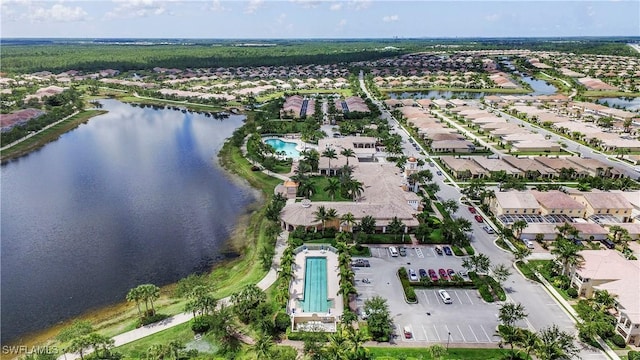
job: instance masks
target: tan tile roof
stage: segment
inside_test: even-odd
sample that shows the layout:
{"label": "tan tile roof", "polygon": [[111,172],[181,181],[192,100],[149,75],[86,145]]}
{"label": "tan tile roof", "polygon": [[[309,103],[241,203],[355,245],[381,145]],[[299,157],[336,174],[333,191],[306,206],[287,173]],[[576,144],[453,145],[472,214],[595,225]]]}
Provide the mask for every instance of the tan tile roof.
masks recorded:
{"label": "tan tile roof", "polygon": [[509,191],[507,192],[496,192],[495,195],[496,200],[500,205],[504,209],[526,209],[539,208],[539,205],[533,194],[527,191]]}
{"label": "tan tile roof", "polygon": [[586,192],[582,194],[587,202],[595,209],[632,209],[632,206],[629,202],[624,196],[619,193],[605,192],[595,192]]}
{"label": "tan tile roof", "polygon": [[530,191],[540,205],[548,209],[583,209],[586,207],[568,195],[560,191],[556,190],[552,190],[546,192],[534,191]]}

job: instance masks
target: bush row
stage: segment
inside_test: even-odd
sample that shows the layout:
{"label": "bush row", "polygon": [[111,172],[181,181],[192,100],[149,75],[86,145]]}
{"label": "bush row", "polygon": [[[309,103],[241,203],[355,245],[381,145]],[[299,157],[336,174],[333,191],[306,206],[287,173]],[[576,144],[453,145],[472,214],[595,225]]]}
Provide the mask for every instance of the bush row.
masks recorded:
{"label": "bush row", "polygon": [[412,303],[417,303],[418,301],[417,296],[408,278],[408,274],[406,268],[402,267],[397,272],[400,279],[405,295],[407,302]]}
{"label": "bush row", "polygon": [[479,276],[474,272],[469,272],[469,276],[472,281],[475,285],[484,301],[489,302],[494,302],[495,300],[493,295],[489,286],[484,279]]}

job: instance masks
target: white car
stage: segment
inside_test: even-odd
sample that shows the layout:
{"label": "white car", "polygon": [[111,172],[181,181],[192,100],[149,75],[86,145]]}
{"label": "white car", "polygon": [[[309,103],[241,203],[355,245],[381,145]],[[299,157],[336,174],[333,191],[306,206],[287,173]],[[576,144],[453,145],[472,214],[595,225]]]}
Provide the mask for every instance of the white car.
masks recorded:
{"label": "white car", "polygon": [[419,281],[418,275],[417,274],[414,269],[409,269],[408,272],[410,281]]}
{"label": "white car", "polygon": [[439,290],[438,292],[442,300],[445,304],[452,304],[452,300],[450,296],[446,290]]}
{"label": "white car", "polygon": [[526,247],[530,249],[534,249],[534,245],[533,244],[530,240],[526,239],[524,239],[522,240]]}

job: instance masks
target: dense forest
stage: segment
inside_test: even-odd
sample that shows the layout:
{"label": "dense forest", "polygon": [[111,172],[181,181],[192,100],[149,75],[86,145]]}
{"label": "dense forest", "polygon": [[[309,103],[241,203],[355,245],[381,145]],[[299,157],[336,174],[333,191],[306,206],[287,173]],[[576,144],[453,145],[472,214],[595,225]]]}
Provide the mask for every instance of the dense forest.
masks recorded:
{"label": "dense forest", "polygon": [[88,72],[110,68],[122,71],[148,69],[155,67],[178,68],[193,68],[329,64],[376,59],[419,51],[452,51],[490,49],[524,49],[610,55],[640,56],[626,44],[630,42],[637,42],[639,38],[570,38],[565,39],[445,39],[329,40],[222,40],[174,41],[170,43],[155,40],[142,45],[136,42],[124,43],[115,39],[90,42],[75,40],[58,41],[7,39],[2,39],[2,71],[10,73],[29,73],[43,70],[58,72],[74,69]]}

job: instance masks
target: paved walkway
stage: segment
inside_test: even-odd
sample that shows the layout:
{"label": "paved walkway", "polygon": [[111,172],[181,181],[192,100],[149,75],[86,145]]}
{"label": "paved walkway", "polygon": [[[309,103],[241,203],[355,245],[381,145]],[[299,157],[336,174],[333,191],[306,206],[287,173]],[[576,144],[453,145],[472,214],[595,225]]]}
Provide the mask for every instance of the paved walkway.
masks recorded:
{"label": "paved walkway", "polygon": [[[170,317],[162,321],[129,331],[113,337],[115,347],[117,347],[130,343],[148,336],[170,328],[188,322],[193,318],[193,313],[181,313]],[[265,290],[271,286],[277,280],[277,270],[280,264],[281,257],[287,245],[287,240],[289,235],[287,231],[283,231],[277,238],[275,253],[272,267],[262,280],[256,284],[260,289]],[[79,353],[67,353],[58,357],[58,360],[67,360],[80,359]],[[219,300],[219,304],[229,305],[230,301],[230,296]],[[93,351],[88,349],[84,353],[85,356]],[[246,342],[250,344],[253,340],[247,337]]]}

